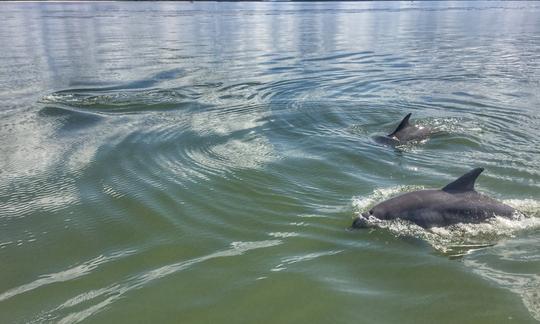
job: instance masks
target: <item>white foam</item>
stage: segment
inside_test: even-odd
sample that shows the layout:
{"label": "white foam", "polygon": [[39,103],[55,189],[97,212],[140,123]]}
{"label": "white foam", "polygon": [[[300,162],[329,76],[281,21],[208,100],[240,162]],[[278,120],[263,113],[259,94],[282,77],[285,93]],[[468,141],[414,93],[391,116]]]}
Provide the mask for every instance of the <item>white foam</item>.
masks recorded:
{"label": "white foam", "polygon": [[43,275],[38,279],[29,283],[16,287],[0,294],[0,302],[29,291],[37,289],[43,286],[55,283],[73,280],[90,273],[96,269],[102,264],[133,254],[135,250],[130,250],[128,251],[123,251],[112,254],[108,256],[101,255],[93,259],[74,267],[55,273],[47,274]]}
{"label": "white foam", "polygon": [[377,203],[397,195],[397,194],[406,192],[414,190],[420,190],[424,187],[416,186],[396,186],[398,187],[383,188],[377,189],[370,195],[366,197],[353,197],[352,203],[354,210],[355,208],[356,213],[360,213],[364,211],[369,207],[371,207]]}
{"label": "white foam", "polygon": [[294,232],[272,232],[267,235],[277,238],[280,238],[295,237],[299,235],[298,233]]}
{"label": "white foam", "polygon": [[[469,253],[480,247],[490,246],[505,238],[515,237],[517,233],[540,228],[540,202],[532,199],[512,199],[503,202],[519,210],[513,218],[495,217],[479,224],[461,223],[445,227],[436,227],[425,229],[408,221],[399,219],[389,220],[381,220],[371,216],[365,219],[368,224],[375,227],[387,229],[396,236],[410,236],[420,238],[426,241],[437,250],[450,256],[457,256]],[[362,217],[361,214],[377,203],[392,197],[400,193],[420,189],[417,187],[400,186],[388,188],[377,189],[370,195],[366,197],[354,197],[352,203],[356,215]]]}
{"label": "white foam", "polygon": [[301,262],[309,261],[325,256],[329,256],[337,254],[343,252],[343,250],[334,250],[332,251],[325,251],[310,253],[284,258],[282,259],[280,263],[270,270],[274,272],[282,271],[286,269],[288,265],[290,265]]}
{"label": "white foam", "polygon": [[510,199],[506,200],[503,200],[504,203],[518,210],[524,214],[529,216],[540,217],[540,201],[535,200],[531,199]]}

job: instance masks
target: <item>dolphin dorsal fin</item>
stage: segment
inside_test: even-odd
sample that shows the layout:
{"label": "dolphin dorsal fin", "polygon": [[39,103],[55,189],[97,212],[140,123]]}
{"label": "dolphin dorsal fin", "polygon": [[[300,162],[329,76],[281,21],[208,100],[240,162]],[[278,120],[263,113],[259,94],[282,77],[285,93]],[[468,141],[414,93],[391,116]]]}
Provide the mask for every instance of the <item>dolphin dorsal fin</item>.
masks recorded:
{"label": "dolphin dorsal fin", "polygon": [[409,125],[409,119],[412,113],[410,113],[406,115],[395,130],[390,134],[387,135],[390,137],[391,137],[395,135],[395,134]]}
{"label": "dolphin dorsal fin", "polygon": [[465,174],[456,180],[445,186],[442,190],[448,192],[457,192],[474,191],[474,185],[477,178],[484,170],[484,168],[476,168]]}

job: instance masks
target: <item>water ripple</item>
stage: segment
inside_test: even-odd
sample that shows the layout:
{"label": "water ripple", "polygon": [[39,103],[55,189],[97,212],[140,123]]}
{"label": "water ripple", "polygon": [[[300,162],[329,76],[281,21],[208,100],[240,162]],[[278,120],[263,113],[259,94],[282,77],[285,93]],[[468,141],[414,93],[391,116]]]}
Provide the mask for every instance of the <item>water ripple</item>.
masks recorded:
{"label": "water ripple", "polygon": [[[218,321],[224,318],[255,322],[280,314],[293,315],[296,322],[354,322],[362,312],[368,321],[396,322],[424,311],[429,318],[445,315],[462,322],[497,321],[511,313],[518,322],[538,313],[532,293],[537,279],[530,276],[537,267],[540,170],[538,95],[540,63],[537,2],[445,2],[155,3],[89,3],[7,4],[2,6],[0,78],[0,257],[2,261],[0,311],[3,322],[62,322],[130,320],[125,314],[144,322],[161,321],[178,314],[184,322]],[[479,190],[517,208],[529,217],[510,220],[496,219],[486,224],[426,230],[401,222],[389,222],[384,230],[366,232],[346,231],[355,213],[391,196],[416,189],[440,187],[474,166],[490,170],[479,182]],[[383,146],[373,136],[389,133],[408,112],[415,123],[438,130],[430,139],[396,147]],[[477,311],[488,293],[495,305],[489,313]],[[144,312],[143,305],[165,309],[159,314]],[[516,305],[502,289],[492,289],[493,284],[515,293]],[[519,297],[527,304],[530,314],[519,308]],[[308,300],[294,312],[290,309],[298,300]],[[413,281],[420,273],[427,280]]]}
{"label": "water ripple", "polygon": [[136,252],[133,250],[128,250],[106,255],[101,255],[93,259],[76,266],[60,272],[42,275],[40,278],[30,283],[19,286],[0,294],[0,302],[1,302],[27,292],[32,291],[46,285],[73,280],[86,275],[97,269],[100,265],[111,262],[117,259],[124,258]]}
{"label": "water ripple", "polygon": [[[38,322],[46,319],[50,320],[54,318],[59,323],[77,323],[103,310],[107,307],[130,291],[144,287],[152,282],[212,259],[242,255],[248,251],[276,246],[282,243],[280,240],[268,240],[266,241],[242,242],[232,242],[230,248],[200,257],[163,266],[143,273],[139,275],[126,279],[125,282],[118,283],[102,288],[89,291],[71,298],[66,301],[54,309],[34,320]],[[61,314],[77,306],[82,303],[91,303],[95,300],[94,304],[83,309],[69,314],[65,316]]]}

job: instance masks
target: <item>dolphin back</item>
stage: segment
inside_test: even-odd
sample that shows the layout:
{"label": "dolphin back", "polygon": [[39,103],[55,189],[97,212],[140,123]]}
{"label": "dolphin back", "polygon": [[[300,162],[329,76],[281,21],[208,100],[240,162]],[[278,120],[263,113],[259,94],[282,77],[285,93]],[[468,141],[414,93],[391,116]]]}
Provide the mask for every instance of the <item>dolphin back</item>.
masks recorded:
{"label": "dolphin back", "polygon": [[478,223],[495,216],[511,217],[517,212],[514,208],[475,191],[474,185],[477,178],[485,170],[481,168],[475,168],[439,190],[422,190],[410,192],[391,198],[376,205],[368,212],[361,215],[353,222],[353,227],[369,227],[368,218],[372,216],[381,220],[402,219],[412,222],[426,229],[435,226],[446,226],[458,223]]}

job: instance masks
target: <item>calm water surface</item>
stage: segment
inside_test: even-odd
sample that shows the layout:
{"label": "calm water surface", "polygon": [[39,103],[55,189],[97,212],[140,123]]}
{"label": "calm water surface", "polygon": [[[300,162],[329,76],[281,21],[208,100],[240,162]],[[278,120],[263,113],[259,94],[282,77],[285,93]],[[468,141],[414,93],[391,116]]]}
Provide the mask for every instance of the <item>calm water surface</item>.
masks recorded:
{"label": "calm water surface", "polygon": [[[430,3],[384,3],[1,3],[0,14],[0,323],[132,323],[136,322],[207,323],[533,323],[540,320],[540,8],[539,2],[442,2]],[[486,167],[477,189],[522,210],[529,217],[428,231],[396,221],[376,230],[347,231],[355,214],[393,195],[421,188],[439,188],[474,167]],[[417,123],[437,128],[440,133],[429,141],[396,148],[380,146],[371,137],[389,132],[408,111]]]}

